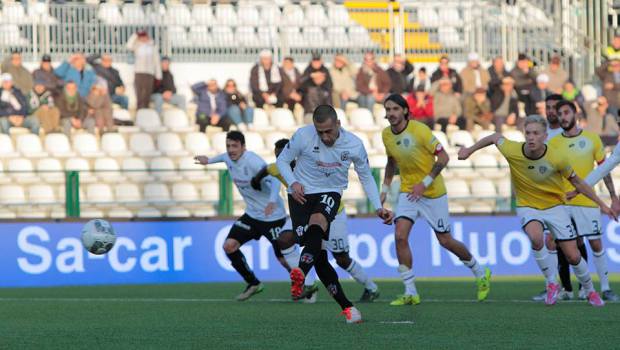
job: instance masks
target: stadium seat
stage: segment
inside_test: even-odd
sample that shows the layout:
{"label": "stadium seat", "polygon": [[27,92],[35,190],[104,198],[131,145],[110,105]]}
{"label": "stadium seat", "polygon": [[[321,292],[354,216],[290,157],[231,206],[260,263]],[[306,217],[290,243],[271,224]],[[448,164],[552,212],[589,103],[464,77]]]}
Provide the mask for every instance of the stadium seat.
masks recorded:
{"label": "stadium seat", "polygon": [[439,23],[448,23],[451,25],[459,27],[464,23],[459,13],[457,8],[452,6],[442,6],[438,8],[438,15]]}
{"label": "stadium seat", "polygon": [[372,114],[368,109],[362,108],[357,108],[352,111],[350,115],[350,120],[351,126],[355,129],[362,131],[378,131],[380,127],[376,125],[374,118]]}
{"label": "stadium seat", "polygon": [[127,208],[121,207],[117,207],[110,209],[107,214],[109,218],[122,218],[129,219],[133,217],[133,215],[132,211],[128,210]]}
{"label": "stadium seat", "polygon": [[190,181],[201,181],[206,179],[210,176],[207,172],[206,167],[199,164],[195,164],[194,157],[185,157],[180,159],[178,163],[179,164],[178,168],[181,175],[186,179]]}
{"label": "stadium seat", "polygon": [[152,181],[153,177],[149,174],[145,160],[141,158],[133,157],[122,159],[121,169],[122,169],[124,175],[128,177],[132,182],[145,182]]}
{"label": "stadium seat", "polygon": [[493,155],[480,153],[482,154],[475,154],[471,159],[472,163],[478,174],[484,177],[491,178],[500,178],[505,176],[506,172],[503,170],[498,168],[498,164],[497,160]]}
{"label": "stadium seat", "polygon": [[103,3],[99,5],[97,16],[100,20],[109,25],[122,24],[123,18],[117,4],[115,3]]}
{"label": "stadium seat", "polygon": [[349,127],[349,121],[347,116],[344,110],[340,108],[335,108],[335,110],[337,114],[338,119],[340,122],[342,127],[346,128]]}
{"label": "stadium seat", "polygon": [[484,214],[488,214],[494,212],[494,210],[493,206],[488,203],[484,202],[477,201],[470,203],[467,207],[467,212],[469,213]]}
{"label": "stadium seat", "polygon": [[142,9],[141,4],[135,3],[125,3],[122,8],[122,12],[123,22],[128,25],[143,25],[147,23],[146,16]]}
{"label": "stadium seat", "polygon": [[183,26],[192,24],[192,17],[190,12],[186,5],[182,3],[172,3],[167,6],[167,10],[164,18],[164,22],[169,25],[183,25]]}
{"label": "stadium seat", "polygon": [[136,118],[135,125],[141,128],[142,130],[152,132],[158,132],[165,131],[165,128],[162,126],[160,117],[155,110],[151,109],[139,109],[136,114]]}
{"label": "stadium seat", "polygon": [[211,149],[208,138],[204,133],[198,132],[192,132],[185,135],[185,149],[192,155],[205,155],[210,153]]}
{"label": "stadium seat", "polygon": [[288,140],[289,136],[288,135],[282,132],[270,132],[265,136],[265,140],[266,142],[265,147],[270,150],[275,148],[275,144],[278,140],[287,138]]}
{"label": "stadium seat", "polygon": [[266,25],[279,25],[281,20],[282,14],[279,8],[275,3],[266,2],[261,6],[260,17],[262,22]]}
{"label": "stadium seat", "polygon": [[327,28],[327,42],[330,43],[330,46],[337,48],[349,47],[351,42],[346,32],[344,27],[338,26],[336,27],[331,27]]}
{"label": "stadium seat", "polygon": [[312,43],[312,46],[322,48],[331,47],[332,45],[327,39],[326,41],[325,35],[321,27],[311,26],[313,27],[303,27],[303,33],[304,39],[306,43]]}
{"label": "stadium seat", "polygon": [[445,26],[438,27],[438,41],[443,45],[448,48],[458,48],[462,47],[466,44],[463,39],[456,29],[457,28]]}
{"label": "stadium seat", "polygon": [[144,200],[153,203],[158,202],[170,202],[170,194],[168,188],[165,184],[161,183],[149,183],[144,185]]}
{"label": "stadium seat", "polygon": [[101,209],[89,207],[86,207],[81,209],[80,213],[80,217],[83,218],[90,218],[88,219],[100,218],[104,216],[104,212]]}
{"label": "stadium seat", "polygon": [[42,180],[43,180],[47,183],[57,184],[65,182],[65,176],[62,164],[58,159],[54,158],[43,158],[38,160],[36,168],[38,173]]}
{"label": "stadium seat", "polygon": [[235,26],[239,23],[244,23],[238,21],[237,14],[234,8],[231,4],[225,4],[217,3],[215,7],[215,17],[218,24],[228,26]]}
{"label": "stadium seat", "polygon": [[172,131],[177,132],[189,132],[194,130],[193,126],[190,126],[188,117],[185,111],[177,108],[171,108],[163,111],[163,120],[164,126]]}
{"label": "stadium seat", "polygon": [[10,136],[6,134],[0,134],[0,158],[5,159],[5,158],[14,157],[18,157],[19,153],[15,151],[13,144],[13,143]]}
{"label": "stadium seat", "polygon": [[243,47],[260,47],[259,42],[254,27],[243,26],[236,29],[235,36],[235,42],[239,45]]}
{"label": "stadium seat", "polygon": [[503,135],[505,138],[513,141],[520,142],[524,142],[525,140],[525,138],[522,132],[518,130],[509,130],[505,132],[504,131]]}
{"label": "stadium seat", "polygon": [[39,177],[35,174],[33,165],[30,159],[22,158],[10,158],[7,163],[7,169],[10,175],[14,182],[21,183],[31,183],[40,182]]}
{"label": "stadium seat", "polygon": [[247,132],[243,135],[245,136],[246,143],[248,150],[254,151],[258,154],[262,154],[268,152],[268,151],[265,147],[265,145],[262,137],[259,133],[255,132]]}
{"label": "stadium seat", "polygon": [[254,130],[261,131],[267,131],[274,130],[274,126],[270,123],[268,114],[263,109],[259,108],[255,108],[254,111],[254,115],[253,124]]}
{"label": "stadium seat", "polygon": [[439,26],[440,22],[439,17],[435,8],[431,7],[417,7],[417,20],[423,27],[427,27],[432,28]]}
{"label": "stadium seat", "polygon": [[353,131],[352,133],[359,138],[360,138],[368,154],[373,154],[377,151],[373,148],[371,143],[367,135],[368,134],[362,133],[364,132]]}
{"label": "stadium seat", "polygon": [[87,159],[81,158],[68,158],[65,164],[65,170],[70,171],[79,171],[79,176],[80,182],[88,183],[93,182],[98,179],[92,174],[90,165]]}
{"label": "stadium seat", "polygon": [[289,109],[281,108],[277,108],[272,111],[271,116],[271,121],[272,125],[276,125],[279,130],[288,131],[295,131],[298,127],[293,114]]}
{"label": "stadium seat", "polygon": [[237,15],[238,23],[241,24],[251,26],[258,26],[263,24],[262,22],[257,8],[250,3],[246,4],[240,4],[238,8]]}
{"label": "stadium seat", "polygon": [[91,184],[87,186],[86,193],[86,202],[90,204],[109,204],[114,202],[114,198],[111,187],[106,184]]}
{"label": "stadium seat", "polygon": [[340,4],[328,4],[327,10],[329,22],[329,24],[333,25],[346,26],[350,24],[350,19],[349,14],[345,6]]}
{"label": "stadium seat", "polygon": [[453,132],[450,136],[450,142],[452,146],[457,148],[464,147],[469,147],[473,145],[474,141],[472,136],[468,131],[464,130],[458,130]]}
{"label": "stadium seat", "polygon": [[80,156],[87,157],[100,157],[105,154],[100,150],[99,145],[97,139],[94,134],[86,133],[81,133],[73,136],[73,149],[75,149]]}
{"label": "stadium seat", "polygon": [[126,180],[125,176],[122,175],[120,171],[120,167],[117,161],[113,158],[106,157],[102,157],[95,160],[93,168],[96,176],[103,182],[114,183]]}
{"label": "stadium seat", "polygon": [[28,198],[30,203],[38,205],[48,204],[52,204],[56,203],[56,198],[53,187],[49,185],[40,184],[38,185],[33,185],[28,188]]}
{"label": "stadium seat", "polygon": [[155,218],[162,217],[162,213],[156,208],[152,207],[142,207],[137,211],[136,216],[136,217],[141,218]]}
{"label": "stadium seat", "polygon": [[75,152],[73,152],[70,145],[69,140],[65,134],[59,133],[52,133],[45,136],[45,150],[50,154],[55,157],[63,158],[67,157],[71,157],[75,156]]}
{"label": "stadium seat", "polygon": [[326,20],[326,15],[325,10],[323,6],[319,4],[314,4],[307,6],[305,13],[306,24],[310,26],[324,26],[328,24]]}
{"label": "stadium seat", "polygon": [[0,203],[7,205],[22,204],[27,204],[25,193],[23,187],[18,185],[4,185],[0,187]]}
{"label": "stadium seat", "polygon": [[2,23],[21,24],[27,24],[32,20],[28,18],[25,12],[24,7],[20,2],[4,2],[2,9],[2,18],[1,16]]}
{"label": "stadium seat", "polygon": [[214,18],[211,5],[207,4],[195,4],[192,9],[192,16],[195,23],[201,25],[212,25],[214,22],[215,18]]}
{"label": "stadium seat", "polygon": [[258,27],[257,35],[258,45],[256,46],[260,47],[265,48],[273,47],[273,43],[278,40],[279,40],[279,36],[276,29],[273,27],[266,27],[260,26],[262,27]]}
{"label": "stadium seat", "polygon": [[468,179],[475,178],[479,175],[474,171],[473,172],[472,161],[469,159],[463,160],[455,159],[451,159],[448,165],[448,168],[453,175],[459,178]]}
{"label": "stadium seat", "polygon": [[213,27],[212,30],[212,40],[213,46],[218,47],[230,47],[236,45],[235,38],[234,34],[231,27]]}
{"label": "stadium seat", "polygon": [[6,209],[0,209],[0,219],[11,220],[11,219],[15,219],[17,218],[17,214],[14,212],[10,210]]}
{"label": "stadium seat", "polygon": [[308,43],[306,42],[305,38],[301,33],[299,27],[292,26],[288,27],[284,27],[280,29],[283,33],[284,43],[292,48],[304,48],[308,47]]}
{"label": "stadium seat", "polygon": [[17,137],[17,150],[24,156],[28,158],[33,158],[46,157],[48,156],[47,152],[43,151],[41,141],[38,135],[30,134],[22,134]]}
{"label": "stadium seat", "polygon": [[466,199],[471,197],[470,191],[466,181],[459,179],[450,179],[445,182],[449,198],[458,199]]}
{"label": "stadium seat", "polygon": [[206,182],[201,185],[201,191],[202,199],[208,202],[217,202],[219,199],[219,195],[220,191],[218,183],[214,182]]}
{"label": "stadium seat", "polygon": [[300,25],[305,23],[305,18],[304,13],[300,5],[288,3],[284,6],[282,16],[282,21],[287,25]]}
{"label": "stadium seat", "polygon": [[194,202],[199,201],[200,197],[198,192],[196,188],[193,184],[189,183],[185,183],[181,182],[182,183],[177,183],[173,184],[172,189],[172,197],[174,201],[179,202]]}
{"label": "stadium seat", "polygon": [[169,25],[167,32],[166,30],[168,42],[170,43],[171,47],[186,47],[191,46],[190,42],[191,42],[186,31],[185,27],[181,26]]}
{"label": "stadium seat", "polygon": [[180,138],[178,134],[174,133],[160,133],[157,137],[157,147],[160,152],[165,155],[173,157],[184,156],[188,155],[187,151],[184,150],[183,145]]}
{"label": "stadium seat", "polygon": [[172,207],[168,209],[167,210],[165,214],[166,217],[179,218],[184,218],[189,217],[191,216],[191,212],[187,209],[182,207]]}
{"label": "stadium seat", "polygon": [[214,134],[213,134],[212,138],[211,145],[215,151],[216,154],[226,153],[226,132],[219,132]]}
{"label": "stadium seat", "polygon": [[160,156],[162,152],[160,152],[155,149],[155,145],[152,138],[150,134],[144,133],[135,133],[130,136],[129,146],[132,151],[139,156],[144,157],[153,157]]}
{"label": "stadium seat", "polygon": [[353,26],[349,27],[349,37],[351,42],[351,46],[355,47],[364,48],[373,47],[377,45],[372,41],[366,28],[362,26],[358,25]]}
{"label": "stadium seat", "polygon": [[512,195],[512,186],[511,181],[509,178],[505,178],[500,180],[497,182],[497,192],[499,196],[506,198],[510,198]]}
{"label": "stadium seat", "polygon": [[217,210],[211,206],[207,206],[209,207],[202,207],[196,208],[192,210],[192,215],[195,217],[200,217],[209,218],[215,216],[219,215],[218,214]]}
{"label": "stadium seat", "polygon": [[132,183],[124,183],[115,186],[115,197],[117,202],[125,204],[126,203],[134,203],[142,201],[142,196],[139,189],[137,185]]}
{"label": "stadium seat", "polygon": [[128,150],[126,142],[124,138],[121,134],[115,133],[104,133],[101,138],[101,146],[102,150],[109,156],[114,157],[128,157],[134,154]]}
{"label": "stadium seat", "polygon": [[199,47],[208,47],[213,45],[213,40],[209,32],[207,27],[203,26],[191,26],[189,34],[189,39],[192,44]]}
{"label": "stadium seat", "polygon": [[170,182],[181,180],[181,176],[177,173],[175,164],[171,158],[163,157],[157,157],[150,160],[149,168],[153,176],[161,181]]}
{"label": "stadium seat", "polygon": [[386,150],[385,151],[385,146],[383,142],[382,134],[379,132],[377,132],[373,134],[372,139],[373,148],[379,153],[381,154],[385,154]]}
{"label": "stadium seat", "polygon": [[494,184],[491,180],[485,179],[474,179],[470,184],[472,196],[479,199],[495,199],[497,196],[497,192]]}

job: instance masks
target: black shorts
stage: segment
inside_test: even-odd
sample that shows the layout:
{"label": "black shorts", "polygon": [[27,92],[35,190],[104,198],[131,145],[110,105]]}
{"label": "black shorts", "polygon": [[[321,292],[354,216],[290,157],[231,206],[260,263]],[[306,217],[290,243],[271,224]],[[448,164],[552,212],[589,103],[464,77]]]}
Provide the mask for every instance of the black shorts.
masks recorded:
{"label": "black shorts", "polygon": [[[338,208],[340,207],[341,195],[336,192],[325,192],[327,193],[305,194],[306,203],[302,205],[295,201],[289,193],[288,200],[292,227],[298,238],[300,245],[304,244],[303,236],[310,218],[313,214],[320,213],[324,215],[327,220],[328,224],[334,220],[338,212]],[[329,229],[325,234],[327,235],[322,239],[327,240]]]}
{"label": "black shorts", "polygon": [[286,218],[268,222],[254,219],[246,214],[237,219],[231,228],[227,237],[236,240],[242,245],[251,240],[259,240],[263,236],[269,240],[273,247],[276,256],[281,257],[282,255],[277,243],[277,239],[283,227],[286,222]]}

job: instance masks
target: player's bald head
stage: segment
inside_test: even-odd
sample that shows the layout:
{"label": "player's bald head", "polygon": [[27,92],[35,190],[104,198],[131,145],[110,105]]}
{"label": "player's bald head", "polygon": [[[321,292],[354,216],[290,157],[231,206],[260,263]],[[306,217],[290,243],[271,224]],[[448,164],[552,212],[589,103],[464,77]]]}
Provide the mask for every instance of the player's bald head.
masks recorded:
{"label": "player's bald head", "polygon": [[337,113],[333,107],[328,105],[320,105],[313,111],[313,122],[322,124],[329,120],[335,123],[338,119]]}

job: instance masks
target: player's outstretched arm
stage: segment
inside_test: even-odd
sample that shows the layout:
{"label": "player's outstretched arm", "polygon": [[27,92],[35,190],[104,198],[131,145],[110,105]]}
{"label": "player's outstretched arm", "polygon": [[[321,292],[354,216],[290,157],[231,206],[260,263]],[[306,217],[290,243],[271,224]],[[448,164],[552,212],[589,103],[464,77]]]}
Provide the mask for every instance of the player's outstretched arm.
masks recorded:
{"label": "player's outstretched arm", "polygon": [[600,208],[603,213],[607,215],[611,218],[617,221],[617,215],[613,210],[597,196],[593,189],[589,186],[580,178],[574,174],[568,179],[578,192],[583,194],[590,199],[596,203]]}
{"label": "player's outstretched arm", "polygon": [[387,197],[387,193],[392,182],[395,174],[396,167],[396,163],[393,158],[388,156],[386,165],[385,170],[384,178],[380,194],[380,199],[382,204],[384,203]]}
{"label": "player's outstretched arm", "polygon": [[499,139],[503,137],[501,133],[495,133],[485,137],[480,140],[470,147],[464,147],[459,150],[458,155],[458,160],[464,160],[469,158],[472,154],[481,149],[497,143]]}
{"label": "player's outstretched arm", "polygon": [[611,155],[601,164],[589,174],[587,176],[584,180],[589,186],[593,186],[610,173],[620,162],[620,143],[614,149]]}
{"label": "player's outstretched arm", "polygon": [[204,155],[199,155],[194,157],[195,164],[197,164],[204,165],[217,163],[222,162],[225,160],[224,154],[220,154],[220,155],[210,158]]}

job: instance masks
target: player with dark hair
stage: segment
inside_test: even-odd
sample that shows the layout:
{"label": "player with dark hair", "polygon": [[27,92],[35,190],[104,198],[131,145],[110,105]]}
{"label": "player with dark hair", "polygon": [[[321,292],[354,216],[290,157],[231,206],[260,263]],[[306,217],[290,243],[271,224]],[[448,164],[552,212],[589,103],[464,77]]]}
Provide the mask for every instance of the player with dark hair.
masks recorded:
{"label": "player with dark hair", "polygon": [[[291,294],[295,299],[301,295],[305,278],[313,266],[328,291],[341,307],[348,323],[357,323],[362,321],[361,314],[346,297],[334,269],[329,263],[326,251],[322,245],[323,241],[329,239],[330,227],[337,214],[343,190],[348,186],[348,170],[353,163],[366,193],[376,210],[376,214],[388,225],[394,217],[392,212],[383,208],[380,201],[378,190],[371,173],[365,148],[362,142],[358,137],[342,128],[333,107],[326,105],[320,105],[313,112],[313,124],[300,128],[293,136],[276,161],[278,169],[289,186],[289,205],[293,228],[304,248],[300,258],[299,267],[291,270]],[[289,166],[292,161],[297,161],[294,170]]]}
{"label": "player with dark hair", "polygon": [[246,288],[236,299],[240,301],[246,300],[253,295],[263,291],[263,286],[248,265],[243,254],[239,248],[244,244],[252,239],[257,240],[263,236],[271,242],[276,256],[283,266],[288,268],[277,244],[277,238],[286,221],[286,215],[283,201],[279,194],[280,183],[274,178],[270,176],[265,178],[261,181],[261,190],[254,190],[250,184],[252,177],[267,164],[260,157],[253,152],[246,150],[245,139],[244,135],[238,131],[229,131],[226,137],[226,153],[210,158],[203,155],[194,157],[196,164],[206,165],[221,162],[225,163],[232,179],[246,203],[246,211],[233,225],[224,243],[223,248],[235,269],[243,278],[247,284]]}
{"label": "player with dark hair", "polygon": [[386,117],[391,125],[383,130],[382,135],[388,158],[380,199],[384,201],[398,165],[402,182],[396,210],[395,246],[399,264],[398,270],[405,286],[405,293],[390,303],[392,306],[415,305],[420,303],[420,297],[414,283],[415,278],[412,267],[412,256],[408,240],[415,221],[422,217],[432,227],[441,246],[453,253],[471,270],[477,279],[479,301],[485,300],[490,290],[490,270],[481,266],[463,244],[452,237],[451,232],[447,195],[441,172],[449,160],[448,154],[426,125],[408,118],[409,111],[407,101],[400,95],[392,94],[384,102]]}

